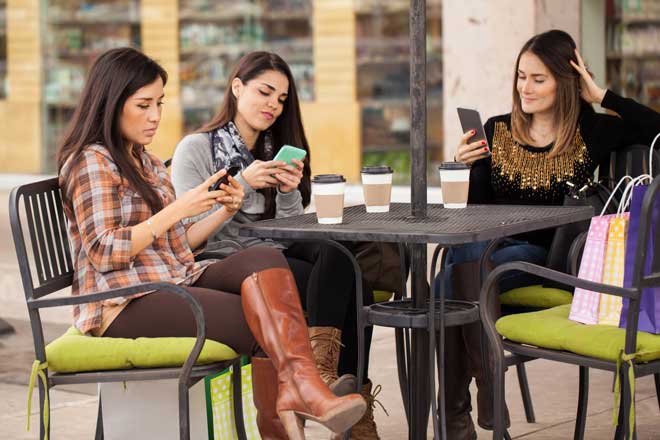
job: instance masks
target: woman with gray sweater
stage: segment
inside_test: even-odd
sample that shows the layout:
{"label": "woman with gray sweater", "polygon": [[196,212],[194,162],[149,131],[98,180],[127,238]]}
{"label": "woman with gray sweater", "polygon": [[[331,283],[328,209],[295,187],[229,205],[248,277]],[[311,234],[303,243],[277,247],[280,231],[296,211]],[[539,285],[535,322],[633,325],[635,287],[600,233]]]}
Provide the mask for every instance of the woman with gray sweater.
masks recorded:
{"label": "woman with gray sweater", "polygon": [[[341,395],[354,390],[357,365],[357,328],[355,308],[355,274],[351,261],[338,250],[328,245],[305,242],[280,242],[238,236],[238,225],[263,219],[288,217],[301,214],[310,201],[311,193],[309,146],[303,129],[295,83],[288,65],[276,53],[254,52],[244,56],[230,76],[223,101],[217,114],[198,131],[183,138],[177,147],[172,160],[172,180],[178,197],[195,187],[219,170],[237,166],[240,170],[234,177],[243,187],[245,195],[242,208],[216,230],[209,240],[208,248],[231,253],[234,249],[221,246],[228,240],[240,243],[241,247],[272,246],[282,250],[295,277],[303,305],[307,312],[311,344],[321,376],[336,394]],[[351,438],[378,439],[372,411],[371,383],[365,370],[363,395],[370,404],[364,418],[353,427]],[[293,166],[272,159],[284,144],[294,145],[309,152],[303,161],[293,159]],[[366,283],[363,287],[365,305],[373,303],[372,289]],[[369,330],[365,340],[367,361],[371,335]],[[211,215],[212,209],[201,216]]]}

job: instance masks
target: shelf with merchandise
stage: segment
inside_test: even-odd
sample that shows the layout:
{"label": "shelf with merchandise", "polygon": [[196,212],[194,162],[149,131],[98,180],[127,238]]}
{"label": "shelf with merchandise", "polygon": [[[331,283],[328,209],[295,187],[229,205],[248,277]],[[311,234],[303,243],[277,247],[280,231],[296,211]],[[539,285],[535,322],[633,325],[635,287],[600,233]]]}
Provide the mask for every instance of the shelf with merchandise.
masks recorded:
{"label": "shelf with merchandise", "polygon": [[314,95],[313,45],[311,28],[312,14],[312,0],[215,0],[180,0],[179,32],[180,40],[180,77],[185,131],[196,128],[214,113],[220,104],[231,70],[242,56],[252,51],[261,50],[277,53],[288,63],[295,78],[299,96],[303,100],[312,100]]}

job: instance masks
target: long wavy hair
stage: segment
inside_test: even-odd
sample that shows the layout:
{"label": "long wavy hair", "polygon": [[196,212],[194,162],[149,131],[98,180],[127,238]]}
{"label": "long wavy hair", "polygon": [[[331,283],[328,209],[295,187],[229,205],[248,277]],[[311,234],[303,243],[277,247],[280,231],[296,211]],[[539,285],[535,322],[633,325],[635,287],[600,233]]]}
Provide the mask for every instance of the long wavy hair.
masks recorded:
{"label": "long wavy hair", "polygon": [[560,30],[551,30],[534,36],[524,44],[517,58],[515,65],[513,84],[513,105],[511,115],[512,134],[517,141],[527,144],[534,143],[530,131],[533,115],[525,113],[522,109],[520,95],[517,88],[519,63],[522,55],[527,52],[532,53],[538,57],[552,74],[557,83],[555,104],[553,110],[557,133],[554,145],[548,156],[553,157],[563,153],[572,145],[578,125],[581,110],[591,107],[581,98],[579,89],[580,79],[578,72],[572,67],[569,61],[578,62],[575,54],[576,44],[569,34]]}
{"label": "long wavy hair", "polygon": [[[247,54],[241,58],[228,79],[223,101],[214,117],[196,132],[207,133],[216,130],[235,119],[237,112],[237,100],[232,91],[231,86],[234,79],[238,78],[244,84],[267,71],[273,70],[284,74],[289,81],[288,95],[280,115],[269,129],[273,140],[273,154],[276,154],[283,145],[288,144],[304,149],[308,153],[303,161],[304,165],[302,178],[299,187],[305,207],[309,205],[311,196],[311,176],[309,145],[303,128],[299,100],[293,76],[288,65],[278,54],[262,51],[256,51]],[[265,211],[262,218],[274,218],[276,209],[275,202],[276,190],[272,188],[258,190],[264,194],[266,201]],[[257,160],[271,161],[274,157],[267,157],[264,144],[265,132],[260,132],[252,153]]]}
{"label": "long wavy hair", "polygon": [[[154,213],[163,209],[163,202],[154,189],[145,180],[131,158],[127,142],[120,129],[120,118],[126,100],[141,88],[148,85],[161,78],[164,85],[167,81],[167,73],[159,64],[138,50],[131,48],[117,48],[105,52],[95,60],[87,76],[85,85],[71,120],[57,150],[56,157],[59,172],[68,159],[73,156],[73,161],[90,144],[101,144],[109,151],[122,177],[126,179],[131,187],[141,195]],[[132,150],[137,159],[145,146],[134,145]]]}

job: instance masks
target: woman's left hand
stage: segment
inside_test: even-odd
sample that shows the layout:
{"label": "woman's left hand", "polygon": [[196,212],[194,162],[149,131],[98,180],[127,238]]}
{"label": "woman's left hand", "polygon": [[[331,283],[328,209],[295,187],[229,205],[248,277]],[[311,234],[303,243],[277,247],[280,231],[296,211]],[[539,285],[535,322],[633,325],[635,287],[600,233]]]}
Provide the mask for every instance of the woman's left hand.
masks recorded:
{"label": "woman's left hand", "polygon": [[227,193],[225,195],[220,197],[216,200],[222,204],[229,213],[233,215],[240,210],[243,204],[244,196],[244,190],[241,184],[231,176],[228,177],[229,184],[222,184],[220,189]]}
{"label": "woman's left hand", "polygon": [[606,92],[606,90],[599,87],[594,81],[577,49],[575,49],[575,53],[578,61],[577,65],[573,60],[570,60],[571,65],[575,68],[580,75],[580,83],[581,97],[590,104],[601,104]]}
{"label": "woman's left hand", "polygon": [[293,166],[287,165],[280,167],[279,172],[274,175],[279,182],[279,190],[284,193],[287,193],[297,189],[303,176],[303,171],[304,165],[302,161],[292,158]]}

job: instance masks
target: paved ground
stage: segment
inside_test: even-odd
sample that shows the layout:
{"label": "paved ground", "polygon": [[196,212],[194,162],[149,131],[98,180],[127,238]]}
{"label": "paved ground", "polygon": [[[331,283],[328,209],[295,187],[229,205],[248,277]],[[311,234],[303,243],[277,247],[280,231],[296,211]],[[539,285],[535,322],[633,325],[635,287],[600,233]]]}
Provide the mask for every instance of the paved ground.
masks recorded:
{"label": "paved ground", "polygon": [[[7,317],[16,330],[16,334],[0,338],[0,439],[34,439],[38,437],[38,397],[34,396],[31,418],[33,429],[29,433],[25,431],[27,389],[29,370],[34,357],[31,335],[7,219],[7,192],[0,192],[0,316]],[[577,394],[577,368],[544,361],[533,361],[527,367],[538,423],[526,424],[518,388],[514,373],[507,374],[507,397],[512,419],[512,438],[545,440],[571,438],[574,424]],[[378,398],[388,411],[389,416],[379,409],[375,412],[382,440],[406,439],[407,430],[398,387],[395,362],[393,331],[379,327],[375,332],[371,361],[373,382],[382,385],[382,391]],[[92,385],[54,390],[51,395],[51,411],[52,439],[80,440],[93,438],[97,408],[96,387]],[[610,425],[612,402],[612,374],[594,371],[591,375],[589,413],[586,439],[607,439],[613,437],[613,429]],[[642,378],[637,385],[637,414],[641,440],[660,438],[660,421],[652,378]],[[69,310],[50,311],[43,316],[47,340],[56,337],[66,329],[70,314]],[[312,425],[306,430],[310,439],[328,439],[323,429]],[[487,432],[479,430],[479,438],[490,438]]]}

